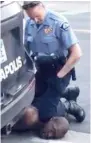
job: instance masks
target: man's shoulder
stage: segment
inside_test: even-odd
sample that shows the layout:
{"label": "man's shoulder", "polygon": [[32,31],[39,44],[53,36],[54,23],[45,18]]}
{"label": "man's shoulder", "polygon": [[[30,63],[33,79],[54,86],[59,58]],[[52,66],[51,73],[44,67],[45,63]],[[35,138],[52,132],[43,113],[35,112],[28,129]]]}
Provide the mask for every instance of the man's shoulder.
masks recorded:
{"label": "man's shoulder", "polygon": [[59,13],[51,10],[48,10],[49,16],[50,19],[54,21],[61,22],[59,23],[68,22],[67,18],[66,20],[66,17]]}

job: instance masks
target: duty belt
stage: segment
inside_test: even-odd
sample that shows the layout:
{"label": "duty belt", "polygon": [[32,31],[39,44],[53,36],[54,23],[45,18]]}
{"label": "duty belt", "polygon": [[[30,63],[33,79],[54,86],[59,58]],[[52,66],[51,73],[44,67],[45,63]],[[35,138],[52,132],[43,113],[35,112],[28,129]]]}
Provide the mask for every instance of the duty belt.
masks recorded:
{"label": "duty belt", "polygon": [[[62,56],[58,56],[58,55],[53,53],[49,55],[44,53],[34,53],[33,52],[32,57],[36,65],[37,69],[38,70],[42,72],[43,75],[44,73],[44,76],[49,77],[53,76],[57,74],[60,69],[61,71],[61,68],[65,65],[67,58],[67,57]],[[70,72],[70,73],[72,76],[72,80],[76,80],[75,69],[73,68]]]}

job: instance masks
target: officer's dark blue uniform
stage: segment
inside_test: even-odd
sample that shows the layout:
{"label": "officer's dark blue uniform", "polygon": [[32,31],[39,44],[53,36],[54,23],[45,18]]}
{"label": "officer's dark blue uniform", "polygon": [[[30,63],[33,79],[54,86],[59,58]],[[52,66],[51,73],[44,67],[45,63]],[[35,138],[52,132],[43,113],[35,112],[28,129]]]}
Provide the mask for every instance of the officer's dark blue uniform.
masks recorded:
{"label": "officer's dark blue uniform", "polygon": [[[64,54],[66,57],[68,53],[68,49],[73,45],[77,43],[78,43],[78,41],[74,33],[67,20],[64,16],[60,15],[60,17],[53,12],[51,11],[47,11],[46,16],[44,22],[40,25],[36,25],[36,24],[33,20],[29,19],[27,21],[25,31],[25,46],[28,42],[29,44],[30,51],[34,52],[32,53],[38,52],[42,52],[48,54],[50,54],[56,51],[57,50],[59,50],[61,56],[62,55]],[[68,73],[64,78],[60,79],[56,76],[48,79],[46,80],[42,75],[38,76],[37,82],[38,89],[42,89],[39,91],[39,93],[43,95],[36,100],[36,97],[33,103],[33,105],[37,107],[39,109],[40,119],[42,120],[51,118],[53,116],[64,116],[65,112],[65,110],[62,104],[59,105],[61,106],[60,109],[61,111],[57,113],[57,106],[61,97],[61,94],[65,89],[68,85],[70,80],[70,76]],[[42,90],[47,89],[44,93],[41,93]],[[47,68],[46,71],[47,73]],[[39,74],[38,71],[37,73]],[[37,77],[37,74],[36,75]]]}

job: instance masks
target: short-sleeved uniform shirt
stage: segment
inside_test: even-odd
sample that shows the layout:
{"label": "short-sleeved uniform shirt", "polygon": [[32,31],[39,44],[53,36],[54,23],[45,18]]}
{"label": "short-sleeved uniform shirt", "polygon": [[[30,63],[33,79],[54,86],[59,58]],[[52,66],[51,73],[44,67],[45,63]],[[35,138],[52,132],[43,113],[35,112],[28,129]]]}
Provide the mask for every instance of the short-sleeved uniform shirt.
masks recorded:
{"label": "short-sleeved uniform shirt", "polygon": [[[42,24],[38,26],[37,26],[35,22],[31,19],[28,19],[26,23],[25,34],[25,47],[28,41],[30,44],[30,52],[42,52],[47,54],[51,54],[58,50],[59,50],[60,54],[60,55],[64,55],[67,56],[68,50],[73,45],[79,42],[75,35],[68,21],[64,16],[55,14],[55,12],[47,10],[45,18]],[[47,80],[49,87],[52,87],[53,84],[53,88],[48,88],[48,89],[41,99],[37,102],[36,101],[34,105],[39,109],[40,117],[41,119],[48,118],[53,116],[56,115],[57,106],[60,99],[60,95],[57,91],[60,89],[62,90],[66,86],[69,84],[69,77],[64,77],[63,79],[59,79],[56,77],[53,78],[48,81]],[[63,81],[66,79],[66,82]],[[62,115],[61,113],[60,115]],[[47,73],[47,70],[46,71]]]}
{"label": "short-sleeved uniform shirt", "polygon": [[66,53],[69,48],[73,45],[77,43],[78,41],[69,23],[65,17],[61,15],[60,16],[60,17],[53,12],[51,11],[47,11],[44,22],[37,28],[36,23],[32,20],[29,18],[26,23],[25,34],[25,45],[28,42],[30,42],[30,48],[32,52],[38,52],[51,53],[55,52],[58,49],[60,49],[60,53]]}

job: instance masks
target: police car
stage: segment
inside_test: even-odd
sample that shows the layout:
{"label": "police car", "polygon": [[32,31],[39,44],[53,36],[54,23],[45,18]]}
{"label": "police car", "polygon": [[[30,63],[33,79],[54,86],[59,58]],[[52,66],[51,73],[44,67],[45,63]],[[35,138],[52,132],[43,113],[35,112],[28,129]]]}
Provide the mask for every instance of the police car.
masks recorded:
{"label": "police car", "polygon": [[34,68],[32,60],[30,58],[30,64],[28,67],[27,64],[24,48],[23,45],[23,14],[20,5],[16,2],[11,2],[5,1],[7,2],[2,2],[0,3],[1,11],[1,29],[0,48],[0,65],[1,65],[0,69],[0,73],[1,93],[1,98],[0,102],[1,108],[1,129],[4,128],[7,134],[11,132],[12,127],[19,119],[23,112],[24,108],[32,103],[34,97],[35,91],[35,85]]}

